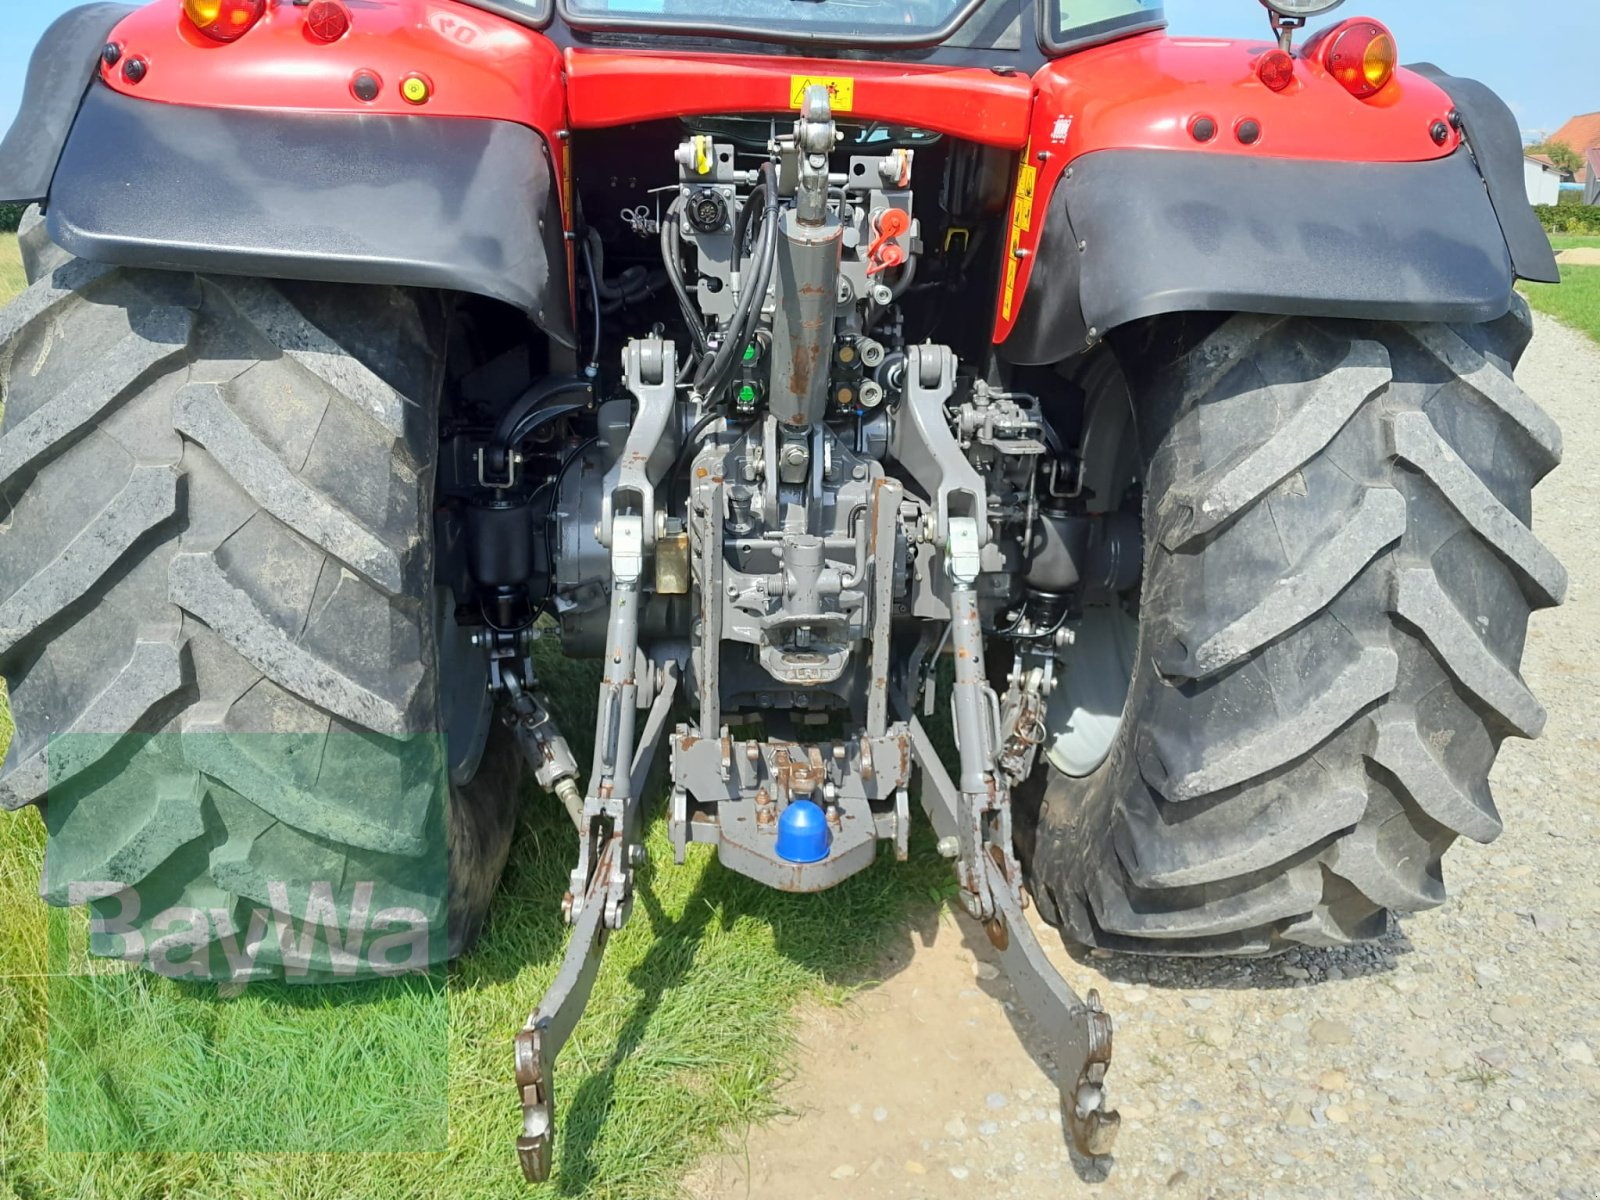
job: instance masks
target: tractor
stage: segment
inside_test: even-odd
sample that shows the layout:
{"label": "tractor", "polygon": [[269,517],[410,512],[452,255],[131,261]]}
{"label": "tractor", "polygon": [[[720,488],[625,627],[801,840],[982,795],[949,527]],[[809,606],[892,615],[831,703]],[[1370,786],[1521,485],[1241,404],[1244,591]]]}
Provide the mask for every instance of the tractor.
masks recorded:
{"label": "tractor", "polygon": [[[1107,1089],[1113,1026],[1097,995],[1077,996],[1041,951],[1027,905],[1074,946],[1127,954],[1246,956],[1355,943],[1445,899],[1441,857],[1459,836],[1488,843],[1502,828],[1487,779],[1503,738],[1537,736],[1546,716],[1518,673],[1530,611],[1562,601],[1566,574],[1531,531],[1531,489],[1560,460],[1560,432],[1512,380],[1532,328],[1516,280],[1558,281],[1552,251],[1525,199],[1517,123],[1491,90],[1401,56],[1378,19],[1327,17],[1341,0],[1266,0],[1260,41],[1175,39],[1155,0],[160,0],[74,8],[45,34],[0,158],[0,199],[31,205],[19,236],[30,287],[0,315],[0,663],[17,729],[0,775],[0,804],[46,808],[45,900],[89,908],[91,949],[187,980],[371,978],[430,967],[466,952],[485,923],[530,775],[577,826],[563,966],[513,1046],[520,1165],[531,1181],[550,1173],[557,1058],[634,898],[647,793],[662,793],[674,856],[710,845],[724,867],[786,892],[817,893],[908,847],[923,818],[1028,1010],[1057,1043],[1065,1131],[1082,1154],[1106,1154],[1119,1126]],[[538,677],[536,641],[600,663],[593,729],[577,729]]]}

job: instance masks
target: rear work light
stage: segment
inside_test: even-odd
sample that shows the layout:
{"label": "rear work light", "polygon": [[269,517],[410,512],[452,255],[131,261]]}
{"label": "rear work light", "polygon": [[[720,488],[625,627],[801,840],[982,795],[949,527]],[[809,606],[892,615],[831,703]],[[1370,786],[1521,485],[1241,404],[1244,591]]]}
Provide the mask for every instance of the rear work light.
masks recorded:
{"label": "rear work light", "polygon": [[1322,61],[1326,70],[1355,97],[1365,99],[1374,96],[1390,82],[1396,70],[1398,56],[1395,40],[1387,28],[1373,20],[1362,18],[1343,23],[1330,31],[1323,37]]}
{"label": "rear work light", "polygon": [[204,35],[219,42],[232,42],[247,32],[260,20],[266,9],[266,0],[183,0],[183,10],[188,20]]}

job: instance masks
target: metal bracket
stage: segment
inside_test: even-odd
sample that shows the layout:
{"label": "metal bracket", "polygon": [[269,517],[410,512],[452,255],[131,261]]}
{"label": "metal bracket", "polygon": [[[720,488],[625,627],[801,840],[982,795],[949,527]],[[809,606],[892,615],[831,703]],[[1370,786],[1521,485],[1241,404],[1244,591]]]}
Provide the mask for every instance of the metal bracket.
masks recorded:
{"label": "metal bracket", "polygon": [[553,1101],[555,1061],[586,1007],[609,935],[604,919],[612,879],[611,860],[620,852],[621,836],[613,836],[600,858],[583,911],[570,940],[556,979],[515,1039],[515,1074],[523,1108],[523,1132],[516,1143],[519,1160],[528,1182],[543,1182],[549,1177],[555,1128]]}
{"label": "metal bracket", "polygon": [[516,1144],[525,1178],[534,1183],[548,1179],[554,1134],[553,1082],[555,1061],[586,1007],[610,932],[625,925],[631,908],[634,869],[643,859],[643,847],[638,844],[637,798],[642,792],[678,689],[682,664],[672,660],[657,667],[661,679],[628,770],[628,800],[614,822],[594,810],[591,802],[584,807],[589,835],[580,839],[584,850],[592,849],[598,828],[610,827],[585,879],[581,897],[574,896],[566,907],[575,925],[559,973],[515,1040],[516,1080],[524,1112],[524,1129]]}
{"label": "metal bracket", "polygon": [[[951,694],[952,724],[956,734],[960,771],[955,813],[961,850],[957,865],[963,900],[972,916],[986,922],[997,914],[986,863],[990,851],[1000,854],[1007,868],[1004,876],[1020,901],[1020,868],[1015,862],[1012,849],[1009,789],[998,768],[999,708],[988,682],[984,661],[983,634],[975,587],[958,576],[954,558],[947,563],[954,582],[951,591],[951,633],[955,659],[955,676]],[[966,519],[952,519],[953,530],[967,524]]]}
{"label": "metal bracket", "polygon": [[670,430],[677,410],[675,347],[655,337],[628,342],[623,354],[625,384],[639,404],[621,454],[605,476],[598,541],[609,549],[613,548],[613,522],[622,509],[631,509],[639,515],[643,548],[653,548],[656,538],[655,489],[671,464],[678,440]]}
{"label": "metal bracket", "polygon": [[[985,887],[995,904],[993,916],[985,922],[985,931],[999,952],[1002,966],[1030,1017],[1053,1035],[1058,1049],[1058,1081],[1064,1125],[1074,1147],[1085,1156],[1110,1154],[1120,1127],[1120,1115],[1107,1105],[1106,1081],[1113,1050],[1113,1027],[1096,990],[1081,1000],[1045,955],[1023,913],[1019,877],[1009,874],[1004,855],[984,854]],[[923,772],[922,804],[940,840],[959,836],[960,796],[924,727],[912,714],[903,692],[895,691],[896,707],[909,723],[913,755]]]}
{"label": "metal bracket", "polygon": [[919,345],[907,349],[904,396],[891,432],[889,454],[913,478],[933,491],[938,545],[949,545],[951,514],[972,517],[979,544],[988,537],[987,487],[951,432],[946,406],[955,391],[957,360],[948,347]]}
{"label": "metal bracket", "polygon": [[[1005,880],[995,878],[990,889],[997,902],[996,920],[987,931],[1026,1011],[1057,1037],[1062,1117],[1075,1148],[1086,1157],[1110,1154],[1120,1128],[1120,1113],[1108,1109],[1105,1082],[1113,1051],[1113,1026],[1096,989],[1090,990],[1086,1001],[1080,999],[1046,957]],[[998,867],[991,862],[990,873],[998,873]]]}

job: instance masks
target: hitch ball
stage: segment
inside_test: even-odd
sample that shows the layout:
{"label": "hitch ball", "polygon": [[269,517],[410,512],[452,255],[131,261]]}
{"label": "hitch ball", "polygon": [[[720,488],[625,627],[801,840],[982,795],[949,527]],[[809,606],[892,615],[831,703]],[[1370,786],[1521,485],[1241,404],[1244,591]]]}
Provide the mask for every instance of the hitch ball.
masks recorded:
{"label": "hitch ball", "polygon": [[832,835],[825,815],[820,807],[809,799],[799,799],[790,803],[779,817],[775,850],[779,858],[792,863],[803,864],[818,862],[826,858],[830,851]]}

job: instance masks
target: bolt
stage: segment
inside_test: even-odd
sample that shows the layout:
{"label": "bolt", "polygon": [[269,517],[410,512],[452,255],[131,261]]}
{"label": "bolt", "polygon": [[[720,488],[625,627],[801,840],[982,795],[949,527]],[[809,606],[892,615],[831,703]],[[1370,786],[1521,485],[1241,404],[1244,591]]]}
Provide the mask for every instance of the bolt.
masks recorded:
{"label": "bolt", "polygon": [[101,57],[107,67],[113,67],[120,61],[122,54],[122,47],[113,41],[104,46]]}
{"label": "bolt", "polygon": [[137,84],[147,75],[148,65],[142,58],[135,57],[126,61],[123,67],[123,75],[126,81],[131,84]]}
{"label": "bolt", "polygon": [[940,856],[952,861],[960,855],[960,839],[954,835],[940,838],[937,844],[937,851]]}

